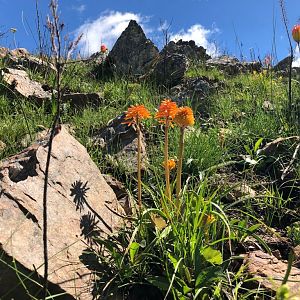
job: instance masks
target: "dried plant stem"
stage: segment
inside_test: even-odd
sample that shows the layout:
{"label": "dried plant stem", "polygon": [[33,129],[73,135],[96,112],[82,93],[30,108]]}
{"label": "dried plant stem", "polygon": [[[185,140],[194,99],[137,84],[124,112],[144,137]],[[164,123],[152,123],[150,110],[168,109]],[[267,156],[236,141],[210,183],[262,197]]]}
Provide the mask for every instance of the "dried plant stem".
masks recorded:
{"label": "dried plant stem", "polygon": [[289,69],[288,80],[288,107],[287,111],[290,115],[289,114],[289,118],[292,122],[293,117],[293,113],[292,108],[293,105],[292,100],[292,65],[294,57],[293,53],[293,49],[291,40],[288,27],[288,23],[287,14],[285,8],[285,1],[283,0],[279,0],[279,2],[281,9],[282,17],[285,28],[289,43],[290,51]]}
{"label": "dried plant stem", "polygon": [[168,138],[169,124],[169,120],[166,120],[165,129],[165,136],[164,155],[164,162],[165,172],[166,190],[166,195],[167,199],[171,201],[171,196],[170,177],[170,171],[168,161]]}
{"label": "dried plant stem", "polygon": [[139,120],[137,119],[136,125],[137,125],[138,150],[137,155],[137,171],[138,189],[138,202],[139,210],[141,213],[142,205],[142,191],[141,172],[141,133]]}
{"label": "dried plant stem", "polygon": [[179,208],[180,201],[179,196],[180,198],[181,186],[181,182],[182,168],[183,160],[184,142],[184,127],[180,127],[180,139],[179,143],[178,160],[177,172],[176,185],[176,199],[177,203],[176,204],[177,208]]}

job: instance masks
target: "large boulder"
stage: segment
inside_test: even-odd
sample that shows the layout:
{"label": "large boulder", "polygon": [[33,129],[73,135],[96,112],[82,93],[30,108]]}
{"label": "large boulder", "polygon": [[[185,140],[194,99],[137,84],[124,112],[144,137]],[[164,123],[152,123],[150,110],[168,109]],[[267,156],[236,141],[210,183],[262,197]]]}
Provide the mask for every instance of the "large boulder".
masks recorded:
{"label": "large boulder", "polygon": [[115,66],[115,70],[118,74],[125,75],[137,75],[139,76],[145,73],[153,59],[157,56],[159,52],[157,48],[151,40],[147,39],[141,27],[137,23],[135,20],[131,20],[128,26],[118,39],[110,52],[108,56],[108,61]]}
{"label": "large boulder", "polygon": [[[84,147],[63,128],[57,128],[54,138],[49,172],[47,206],[48,210],[48,227],[49,287],[51,294],[66,293],[58,299],[92,299],[93,277],[88,265],[83,258],[91,242],[91,234],[96,230],[99,237],[105,237],[115,231],[121,224],[123,219],[118,216],[124,212],[119,204],[113,191],[108,185]],[[45,169],[48,150],[48,135],[17,155],[2,161],[0,168],[0,299],[31,299],[21,283],[21,279],[30,294],[39,297],[44,270],[43,251],[43,188],[45,177]]]}

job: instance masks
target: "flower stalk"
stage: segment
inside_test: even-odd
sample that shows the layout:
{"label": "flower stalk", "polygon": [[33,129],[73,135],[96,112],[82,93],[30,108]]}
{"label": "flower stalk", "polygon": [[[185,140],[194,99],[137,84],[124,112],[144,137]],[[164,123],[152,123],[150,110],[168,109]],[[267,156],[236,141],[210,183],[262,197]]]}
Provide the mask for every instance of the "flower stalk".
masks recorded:
{"label": "flower stalk", "polygon": [[138,149],[137,154],[137,173],[138,187],[137,185],[138,191],[138,204],[139,210],[141,213],[142,205],[142,188],[141,169],[141,133],[139,119],[137,116],[136,126],[137,124],[137,145]]}
{"label": "flower stalk", "polygon": [[176,188],[176,206],[179,207],[179,199],[181,190],[182,170],[183,161],[184,145],[184,133],[185,127],[180,127],[180,136],[178,154],[178,164],[177,169]]}
{"label": "flower stalk", "polygon": [[125,116],[125,122],[122,123],[131,126],[133,123],[136,127],[137,135],[137,180],[137,190],[138,196],[137,194],[139,210],[141,213],[142,207],[142,189],[141,168],[141,127],[140,129],[141,124],[141,120],[146,119],[151,117],[150,112],[146,109],[144,105],[136,105],[128,108],[128,109]]}
{"label": "flower stalk", "polygon": [[165,172],[166,190],[166,196],[168,200],[171,200],[171,195],[170,178],[170,170],[168,160],[169,162],[168,153],[168,146],[169,142],[168,140],[169,120],[167,120],[165,126],[165,136],[164,155],[164,162]]}

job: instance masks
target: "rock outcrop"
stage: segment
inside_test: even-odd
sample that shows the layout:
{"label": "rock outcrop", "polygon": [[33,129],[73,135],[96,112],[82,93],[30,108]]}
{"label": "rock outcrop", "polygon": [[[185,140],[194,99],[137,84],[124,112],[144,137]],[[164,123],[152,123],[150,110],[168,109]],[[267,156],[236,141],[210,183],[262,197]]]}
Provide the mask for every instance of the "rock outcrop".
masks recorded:
{"label": "rock outcrop", "polygon": [[190,61],[203,62],[211,58],[206,52],[206,49],[201,46],[197,46],[194,40],[186,41],[180,40],[176,42],[172,41],[171,41],[164,47],[160,54],[164,56],[165,53],[169,55],[172,54],[179,54],[183,55]]}
{"label": "rock outcrop", "polygon": [[44,90],[41,84],[37,82],[30,79],[26,71],[10,68],[4,68],[2,71],[2,76],[5,83],[9,85],[12,90],[18,94],[26,98],[36,101],[37,103],[41,103],[45,100],[50,100],[52,96],[51,92]]}
{"label": "rock outcrop", "polygon": [[[281,285],[286,273],[288,268],[288,264],[278,259],[274,256],[263,252],[261,250],[257,250],[249,253],[245,255],[244,263],[249,274],[250,274],[260,283],[261,287],[272,291],[276,292]],[[291,271],[287,282],[287,286],[289,287],[291,294],[299,294],[300,290],[300,269],[295,267],[291,267]]]}
{"label": "rock outcrop", "polygon": [[54,72],[55,68],[53,64],[49,60],[42,59],[30,54],[27,49],[23,48],[15,48],[17,49],[9,50],[3,55],[0,54],[0,57],[5,58],[5,62],[9,67],[18,68],[24,68],[29,69],[32,71],[38,71],[43,73],[48,72]]}
{"label": "rock outcrop", "polygon": [[200,77],[196,78],[188,78],[184,79],[182,83],[173,87],[171,90],[171,95],[172,99],[176,99],[180,103],[184,103],[187,99],[191,100],[195,103],[197,103],[197,105],[200,109],[200,111],[203,111],[205,105],[204,101],[206,101],[208,95],[214,91],[220,86],[222,86],[223,83],[216,80],[211,80],[206,77]]}
{"label": "rock outcrop", "polygon": [[[129,126],[123,123],[125,122],[125,114],[122,114],[109,122],[106,127],[100,129],[98,133],[96,133],[92,139],[92,142],[100,147],[107,153],[107,157],[113,165],[117,165],[119,169],[129,173],[134,173],[137,169],[137,133],[134,126]],[[146,151],[146,144],[144,138],[142,134],[142,141],[141,145],[142,155],[142,169],[145,170],[148,163],[148,159]]]}
{"label": "rock outcrop", "polygon": [[[49,175],[47,204],[48,212],[48,245],[49,267],[49,289],[51,293],[66,293],[60,299],[92,299],[91,291],[93,287],[92,275],[89,267],[82,258],[87,248],[90,235],[96,228],[99,236],[105,237],[116,229],[123,221],[115,212],[121,215],[123,211],[119,204],[113,191],[108,185],[98,169],[89,156],[85,148],[62,127],[54,137]],[[13,269],[18,268],[19,274],[29,292],[37,297],[40,290],[44,270],[43,257],[43,188],[45,176],[45,167],[48,150],[48,137],[38,141],[20,153],[3,161],[0,167],[0,269],[0,298],[5,297],[20,299],[30,299]]]}
{"label": "rock outcrop", "polygon": [[188,60],[185,55],[181,54],[172,53],[170,54],[166,53],[162,53],[152,64],[152,69],[148,75],[149,79],[150,78],[159,85],[163,85],[168,87],[172,87],[176,85],[181,83],[188,68]]}
{"label": "rock outcrop", "polygon": [[139,76],[145,73],[153,59],[157,56],[159,52],[157,48],[153,43],[153,42],[147,39],[141,27],[137,23],[135,20],[131,20],[128,26],[118,39],[109,54],[108,57],[109,62],[115,66],[115,72],[122,75],[130,75]]}
{"label": "rock outcrop", "polygon": [[260,62],[241,62],[236,58],[224,55],[216,58],[212,58],[208,60],[207,59],[206,66],[208,68],[216,68],[220,70],[229,75],[236,75],[242,73],[252,72],[255,71],[259,72],[262,70],[262,66]]}

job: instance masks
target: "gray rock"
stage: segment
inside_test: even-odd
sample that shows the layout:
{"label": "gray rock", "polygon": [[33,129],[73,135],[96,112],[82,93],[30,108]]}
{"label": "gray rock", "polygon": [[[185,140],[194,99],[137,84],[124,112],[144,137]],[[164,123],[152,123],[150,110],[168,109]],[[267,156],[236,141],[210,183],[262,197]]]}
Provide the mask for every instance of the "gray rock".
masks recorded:
{"label": "gray rock", "polygon": [[262,70],[262,66],[260,62],[241,62],[236,58],[224,55],[224,56],[219,57],[215,58],[212,58],[206,61],[206,67],[209,68],[216,68],[224,72],[229,75],[237,75],[241,73],[253,72],[254,71],[260,72]]}
{"label": "gray rock", "polygon": [[[49,289],[51,293],[66,292],[62,299],[72,299],[87,300],[92,299],[92,272],[89,268],[86,249],[91,242],[91,232],[96,233],[99,238],[104,237],[113,232],[124,222],[118,215],[123,214],[123,210],[119,204],[113,191],[106,182],[84,147],[69,134],[63,126],[54,137],[49,176],[48,193],[48,244],[49,266]],[[43,224],[43,189],[46,159],[48,151],[48,137],[43,140],[35,143],[20,153],[2,162],[0,169],[0,254],[1,258],[0,267],[0,298],[15,287],[6,297],[18,299],[31,299],[23,288],[14,271],[5,265],[4,261],[14,269],[14,264],[23,274],[19,273],[30,293],[39,297],[36,293],[41,290],[39,284],[44,271],[42,230]],[[37,282],[30,281],[24,276],[28,276]]]}
{"label": "gray rock", "polygon": [[188,68],[188,60],[185,55],[181,54],[169,54],[163,53],[153,62],[152,69],[147,76],[151,78],[155,82],[159,85],[163,85],[168,87],[172,87],[180,83],[181,83]]}
{"label": "gray rock", "polygon": [[[282,261],[278,259],[274,256],[266,253],[260,250],[256,250],[244,255],[244,260],[243,264],[245,268],[246,272],[258,282],[261,287],[270,291],[276,292],[280,287],[285,276],[288,266],[287,262]],[[290,294],[299,294],[300,290],[300,269],[292,266],[289,275],[286,285],[287,285],[290,291]]]}
{"label": "gray rock", "polygon": [[[105,150],[108,155],[107,157],[111,163],[117,165],[121,169],[128,173],[135,173],[137,170],[137,134],[134,126],[128,126],[127,124],[123,124],[125,120],[125,114],[122,114],[109,122],[106,127],[100,129],[98,133],[92,138],[92,142]],[[141,145],[142,153],[142,169],[145,170],[148,163],[148,159],[146,151],[146,146],[145,141],[142,135],[142,141]]]}
{"label": "gray rock", "polygon": [[206,52],[206,49],[201,46],[197,46],[193,40],[187,41],[178,40],[177,42],[171,41],[164,47],[160,54],[162,55],[167,54],[180,54],[185,56],[188,60],[200,62],[201,61],[205,61],[211,58]]}
{"label": "gray rock", "polygon": [[50,100],[52,96],[50,92],[44,90],[41,84],[37,82],[30,79],[26,71],[10,68],[3,68],[2,71],[2,75],[4,82],[10,86],[13,91],[22,96],[29,99],[36,101],[37,103],[41,103],[45,100]]}
{"label": "gray rock", "polygon": [[137,75],[139,76],[145,73],[153,59],[157,56],[159,52],[156,46],[148,39],[146,37],[141,27],[137,23],[135,20],[131,20],[128,26],[118,39],[112,49],[108,55],[108,59],[110,63],[115,65],[115,70],[118,74],[125,75]]}
{"label": "gray rock", "polygon": [[[275,71],[280,75],[284,76],[288,76],[289,72],[290,58],[292,57],[288,56],[280,61],[273,67],[274,71]],[[300,68],[298,67],[292,67],[292,75],[299,75],[300,73]]]}
{"label": "gray rock", "polygon": [[22,67],[26,69],[30,69],[32,71],[38,71],[43,73],[48,72],[55,72],[55,68],[53,64],[49,60],[39,58],[32,55],[24,48],[16,48],[18,49],[11,50],[8,52],[5,58],[5,63],[6,61],[7,66],[15,68],[16,67]]}
{"label": "gray rock", "polygon": [[218,82],[216,82],[210,81],[208,78],[200,77],[196,78],[189,78],[185,79],[183,83],[179,85],[175,86],[171,89],[171,94],[180,100],[187,99],[195,99],[200,100],[207,96],[213,88],[214,90]]}

